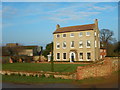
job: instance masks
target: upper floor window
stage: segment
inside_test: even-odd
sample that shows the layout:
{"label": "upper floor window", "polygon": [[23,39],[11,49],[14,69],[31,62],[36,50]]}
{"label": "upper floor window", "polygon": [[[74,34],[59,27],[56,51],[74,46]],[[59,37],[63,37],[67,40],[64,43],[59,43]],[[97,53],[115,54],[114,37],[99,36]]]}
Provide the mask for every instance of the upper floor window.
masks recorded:
{"label": "upper floor window", "polygon": [[56,38],[57,36],[57,38],[61,36],[58,34],[57,34]]}
{"label": "upper floor window", "polygon": [[60,43],[57,42],[56,45],[57,49],[61,48],[60,47]]}
{"label": "upper floor window", "polygon": [[66,34],[63,34],[63,37],[66,37]]}
{"label": "upper floor window", "polygon": [[71,47],[74,47],[74,41],[71,42]]}
{"label": "upper floor window", "polygon": [[91,45],[89,40],[87,40],[87,48],[90,48]]}
{"label": "upper floor window", "polygon": [[86,36],[90,36],[90,32],[86,32]]}
{"label": "upper floor window", "polygon": [[66,42],[63,42],[63,48],[66,48]]}
{"label": "upper floor window", "polygon": [[99,33],[98,36],[99,38]]}
{"label": "upper floor window", "polygon": [[94,32],[94,33],[96,37],[96,32]]}
{"label": "upper floor window", "polygon": [[74,37],[74,33],[72,33],[71,32],[70,37]]}
{"label": "upper floor window", "polygon": [[79,48],[82,48],[83,46],[83,42],[81,40],[79,43]]}
{"label": "upper floor window", "polygon": [[83,34],[81,31],[79,34],[80,38]]}

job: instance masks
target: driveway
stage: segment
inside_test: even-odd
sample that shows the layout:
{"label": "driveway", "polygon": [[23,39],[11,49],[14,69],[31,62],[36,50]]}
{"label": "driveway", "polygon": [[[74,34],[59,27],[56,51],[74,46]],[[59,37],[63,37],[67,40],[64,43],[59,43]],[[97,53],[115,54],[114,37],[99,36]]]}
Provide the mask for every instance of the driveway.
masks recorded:
{"label": "driveway", "polygon": [[86,85],[74,84],[70,84],[58,83],[44,84],[23,84],[9,83],[2,83],[2,88],[118,88],[118,84],[116,83],[112,84],[114,83],[109,84],[111,83],[107,84],[102,84],[90,85]]}

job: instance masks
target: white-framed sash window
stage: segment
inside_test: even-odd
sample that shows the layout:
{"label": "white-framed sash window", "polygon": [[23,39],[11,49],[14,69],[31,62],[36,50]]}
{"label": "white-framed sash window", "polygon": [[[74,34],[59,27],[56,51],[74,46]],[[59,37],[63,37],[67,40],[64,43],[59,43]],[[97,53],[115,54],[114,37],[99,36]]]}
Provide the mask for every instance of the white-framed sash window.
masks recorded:
{"label": "white-framed sash window", "polygon": [[74,41],[71,41],[70,47],[73,48],[74,48]]}
{"label": "white-framed sash window", "polygon": [[86,32],[86,36],[90,36],[90,32]]}
{"label": "white-framed sash window", "polygon": [[83,48],[83,42],[81,40],[79,43],[79,48]]}
{"label": "white-framed sash window", "polygon": [[58,34],[57,33],[56,38],[59,38],[61,36]]}
{"label": "white-framed sash window", "polygon": [[91,44],[92,43],[88,40],[87,39],[86,46],[88,48],[90,48]]}
{"label": "white-framed sash window", "polygon": [[80,31],[79,36],[82,37],[83,33],[81,32]]}
{"label": "white-framed sash window", "polygon": [[63,45],[64,50],[66,47],[66,42],[64,40]]}
{"label": "white-framed sash window", "polygon": [[67,54],[65,53],[63,53],[63,58],[64,60],[67,59]]}
{"label": "white-framed sash window", "polygon": [[60,53],[57,53],[56,55],[56,59],[59,60],[60,60]]}
{"label": "white-framed sash window", "polygon": [[74,33],[70,33],[70,37],[74,37]]}
{"label": "white-framed sash window", "polygon": [[83,52],[80,52],[79,55],[79,59],[82,60],[83,60]]}
{"label": "white-framed sash window", "polygon": [[56,44],[56,48],[59,49],[60,47],[60,43],[57,42]]}

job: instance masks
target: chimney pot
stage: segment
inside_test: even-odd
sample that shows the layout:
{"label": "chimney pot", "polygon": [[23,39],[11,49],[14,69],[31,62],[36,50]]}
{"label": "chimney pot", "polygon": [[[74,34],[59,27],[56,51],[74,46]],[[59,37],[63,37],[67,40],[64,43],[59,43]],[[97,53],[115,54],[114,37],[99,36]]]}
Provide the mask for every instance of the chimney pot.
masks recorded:
{"label": "chimney pot", "polygon": [[56,26],[56,29],[60,28],[60,25],[58,23]]}

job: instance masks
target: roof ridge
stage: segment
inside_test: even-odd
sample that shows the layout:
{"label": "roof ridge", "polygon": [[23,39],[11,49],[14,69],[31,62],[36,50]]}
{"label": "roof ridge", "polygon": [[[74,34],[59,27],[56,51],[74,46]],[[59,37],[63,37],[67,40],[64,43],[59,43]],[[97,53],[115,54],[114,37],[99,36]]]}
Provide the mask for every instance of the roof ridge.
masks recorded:
{"label": "roof ridge", "polygon": [[81,25],[71,26],[63,27],[59,27],[62,28],[72,27],[81,26],[92,25],[94,24],[95,26],[94,22],[93,24],[89,24]]}

